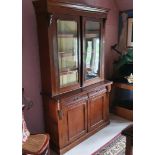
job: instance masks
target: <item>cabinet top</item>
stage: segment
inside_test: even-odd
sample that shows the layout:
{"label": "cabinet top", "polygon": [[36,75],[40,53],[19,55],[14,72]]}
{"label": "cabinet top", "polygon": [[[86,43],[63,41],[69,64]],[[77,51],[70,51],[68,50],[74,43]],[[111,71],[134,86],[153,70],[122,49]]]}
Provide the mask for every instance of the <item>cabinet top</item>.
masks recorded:
{"label": "cabinet top", "polygon": [[109,9],[106,8],[96,7],[84,4],[69,2],[63,2],[51,0],[44,1],[42,0],[35,0],[37,1],[33,1],[33,4],[36,9],[36,12],[40,12],[57,13],[62,13],[64,12],[65,14],[73,12],[72,13],[79,15],[83,15],[83,12],[86,16],[87,14],[91,15],[89,14],[96,15],[94,14],[98,15],[96,16],[101,15],[98,17],[102,18],[106,18],[107,12],[108,14]]}
{"label": "cabinet top", "polygon": [[[107,89],[108,89],[109,85],[110,86],[110,88],[113,83],[112,81],[105,80],[91,85],[90,86],[82,87],[78,89],[65,93],[54,96],[51,96],[53,95],[48,93],[42,92],[41,91],[41,95],[44,95],[57,100],[60,98],[65,98],[63,97],[71,96],[75,95],[79,93],[84,93],[84,94],[90,91],[92,91],[92,90],[97,88],[98,87],[107,87]],[[108,91],[109,91],[111,90],[107,90]]]}

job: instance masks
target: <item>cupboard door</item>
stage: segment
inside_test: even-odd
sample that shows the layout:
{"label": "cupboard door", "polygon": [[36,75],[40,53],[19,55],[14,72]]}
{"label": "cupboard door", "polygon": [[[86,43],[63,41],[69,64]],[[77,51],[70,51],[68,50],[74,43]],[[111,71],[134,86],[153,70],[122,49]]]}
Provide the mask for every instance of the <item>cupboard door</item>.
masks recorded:
{"label": "cupboard door", "polygon": [[95,83],[99,81],[103,78],[102,72],[102,68],[103,62],[101,62],[102,60],[102,42],[103,24],[102,26],[103,21],[98,19],[84,18],[83,21],[83,77],[84,85],[89,85],[93,83]]}
{"label": "cupboard door", "polygon": [[88,130],[90,131],[100,126],[106,122],[107,120],[108,115],[107,111],[108,103],[106,100],[106,95],[105,93],[103,94],[97,95],[90,98],[88,106]]}
{"label": "cupboard door", "polygon": [[68,16],[64,15],[58,16],[60,15],[54,15],[54,19],[55,35],[53,36],[54,42],[53,41],[55,60],[54,58],[55,66],[57,66],[55,70],[57,77],[52,77],[57,79],[57,94],[69,91],[76,89],[80,87],[80,69],[79,65],[80,49],[80,35],[79,31],[80,27],[80,21],[79,17],[75,16]]}
{"label": "cupboard door", "polygon": [[68,138],[69,142],[73,141],[82,136],[87,132],[87,109],[86,104],[87,106],[87,101],[85,100],[86,101],[82,101],[75,105],[73,105],[67,108],[66,113],[67,120],[68,134]]}

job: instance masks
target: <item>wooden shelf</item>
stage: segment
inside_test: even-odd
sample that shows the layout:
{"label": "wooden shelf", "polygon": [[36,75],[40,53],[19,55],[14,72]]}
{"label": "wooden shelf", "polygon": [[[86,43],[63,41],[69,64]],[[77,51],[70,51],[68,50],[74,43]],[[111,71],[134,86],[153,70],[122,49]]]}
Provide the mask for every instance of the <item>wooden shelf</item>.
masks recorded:
{"label": "wooden shelf", "polygon": [[[119,106],[118,105],[114,107],[114,113],[119,116],[129,120],[132,121],[133,119],[133,110],[131,110],[125,107]],[[117,82],[116,81],[113,85],[114,88],[119,88],[132,91],[133,89],[133,85],[132,84]]]}
{"label": "wooden shelf", "polygon": [[63,38],[77,38],[77,34],[67,33],[69,34],[65,33],[60,34],[59,32],[58,37]]}
{"label": "wooden shelf", "polygon": [[114,83],[113,87],[114,85],[114,87],[128,90],[133,90],[133,85],[125,83],[121,83],[115,82],[117,83]]}
{"label": "wooden shelf", "polygon": [[99,34],[96,34],[88,33],[84,36],[87,38],[98,38],[99,36]]}
{"label": "wooden shelf", "polygon": [[73,74],[77,73],[77,70],[72,70],[68,71],[62,71],[61,70],[60,75],[64,75]]}
{"label": "wooden shelf", "polygon": [[116,106],[114,110],[114,113],[119,116],[129,120],[132,121],[133,119],[133,111],[119,106]]}
{"label": "wooden shelf", "polygon": [[61,58],[62,57],[73,57],[77,56],[74,52],[74,50],[70,51],[72,52],[58,52]]}

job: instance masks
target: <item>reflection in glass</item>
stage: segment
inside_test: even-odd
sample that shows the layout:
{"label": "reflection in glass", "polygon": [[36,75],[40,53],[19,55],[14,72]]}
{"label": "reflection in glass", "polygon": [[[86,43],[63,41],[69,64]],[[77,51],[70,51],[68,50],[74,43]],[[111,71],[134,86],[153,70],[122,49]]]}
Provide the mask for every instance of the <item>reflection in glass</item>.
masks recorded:
{"label": "reflection in glass", "polygon": [[84,59],[85,63],[85,80],[88,80],[99,76],[99,69],[100,61],[99,63],[100,57],[100,24],[99,22],[91,21],[86,21],[85,34],[85,55]]}
{"label": "reflection in glass", "polygon": [[58,45],[58,49],[59,67],[60,83],[60,87],[68,86],[68,85],[79,82],[78,81],[78,58],[77,33],[77,23],[76,21],[58,20],[57,21],[57,27]]}

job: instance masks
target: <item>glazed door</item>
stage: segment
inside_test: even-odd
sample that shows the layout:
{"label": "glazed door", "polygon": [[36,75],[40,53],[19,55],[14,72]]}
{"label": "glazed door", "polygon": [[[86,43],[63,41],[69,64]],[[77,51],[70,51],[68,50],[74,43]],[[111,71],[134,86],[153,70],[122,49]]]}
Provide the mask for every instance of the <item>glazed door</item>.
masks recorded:
{"label": "glazed door", "polygon": [[99,19],[85,18],[83,18],[83,49],[82,53],[83,59],[83,84],[84,86],[88,85],[101,81],[103,78],[103,63],[104,65],[103,56],[103,20]]}
{"label": "glazed door", "polygon": [[58,15],[54,15],[54,24],[53,26],[56,32],[52,32],[56,35],[50,34],[53,35],[53,39],[54,58],[55,66],[52,66],[52,68],[56,66],[57,67],[54,69],[56,73],[54,74],[57,76],[52,78],[56,78],[56,82],[57,84],[56,88],[57,90],[57,94],[69,91],[76,89],[80,87],[80,64],[79,66],[80,50],[80,35],[79,30],[80,32],[80,26],[79,17],[75,16]]}
{"label": "glazed door", "polygon": [[94,93],[91,94],[88,105],[88,130],[90,131],[102,125],[107,121],[108,121],[108,116],[107,109],[109,105],[106,99],[106,94],[105,92],[101,92],[95,91],[96,93],[92,94]]}

